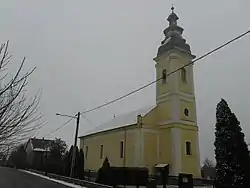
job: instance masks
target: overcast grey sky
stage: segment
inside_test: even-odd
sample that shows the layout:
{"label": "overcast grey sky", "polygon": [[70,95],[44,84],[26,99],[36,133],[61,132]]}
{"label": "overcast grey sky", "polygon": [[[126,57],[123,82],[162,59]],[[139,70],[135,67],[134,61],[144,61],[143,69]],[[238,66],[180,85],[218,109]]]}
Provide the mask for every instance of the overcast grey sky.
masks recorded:
{"label": "overcast grey sky", "polygon": [[[250,16],[248,0],[191,0],[187,1],[181,0],[129,0],[125,1],[109,0],[70,0],[2,0],[0,8],[0,42],[10,41],[10,51],[13,55],[13,65],[18,66],[22,57],[27,56],[25,68],[29,69],[36,65],[38,71],[30,78],[28,92],[32,96],[38,89],[42,88],[41,110],[49,124],[37,133],[38,138],[61,125],[67,118],[55,116],[56,112],[70,114],[88,109],[107,101],[113,99],[155,79],[154,58],[163,36],[162,32],[167,25],[166,17],[170,14],[171,3],[174,3],[176,12],[180,18],[179,23],[184,29],[184,35],[191,47],[193,54],[199,56],[228,40],[250,29]],[[213,158],[213,150],[215,115],[216,104],[222,97],[226,99],[240,121],[247,138],[250,142],[250,122],[249,118],[250,108],[250,90],[248,82],[250,78],[249,70],[250,66],[250,35],[197,63],[194,68],[198,123],[200,130],[200,147],[202,160],[206,157]],[[155,103],[155,86],[152,86],[126,99],[87,115],[87,117],[94,125],[82,118],[80,122],[80,134],[113,117],[114,113],[119,114]],[[73,144],[73,136],[76,122],[72,122],[67,126],[49,137],[61,137],[69,143]]]}

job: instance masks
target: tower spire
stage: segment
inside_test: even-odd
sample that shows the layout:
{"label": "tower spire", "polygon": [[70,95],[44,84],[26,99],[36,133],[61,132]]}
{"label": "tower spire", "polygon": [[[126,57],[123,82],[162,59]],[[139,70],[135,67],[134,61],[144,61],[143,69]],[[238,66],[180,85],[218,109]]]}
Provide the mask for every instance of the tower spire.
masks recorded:
{"label": "tower spire", "polygon": [[172,26],[177,25],[177,20],[180,18],[174,13],[174,9],[175,9],[173,4],[172,3],[171,12],[171,13],[167,19],[169,22],[169,26]]}
{"label": "tower spire", "polygon": [[174,5],[172,3],[171,11],[172,9],[172,13],[174,13]]}
{"label": "tower spire", "polygon": [[177,24],[177,21],[179,18],[175,12],[175,8],[173,4],[172,3],[171,12],[169,16],[168,16],[167,20],[169,23],[169,25],[163,32],[165,36],[165,39],[161,42],[161,46],[158,49],[157,57],[164,53],[170,50],[170,49],[177,48],[190,54],[191,54],[190,46],[188,45],[182,35],[184,29]]}

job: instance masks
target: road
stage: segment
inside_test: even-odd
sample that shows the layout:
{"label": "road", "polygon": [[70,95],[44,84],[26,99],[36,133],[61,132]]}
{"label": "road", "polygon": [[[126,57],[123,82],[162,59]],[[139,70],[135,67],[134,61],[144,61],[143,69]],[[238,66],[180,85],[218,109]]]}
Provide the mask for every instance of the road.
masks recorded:
{"label": "road", "polygon": [[11,168],[0,167],[0,188],[69,188],[68,186],[57,183],[34,175]]}

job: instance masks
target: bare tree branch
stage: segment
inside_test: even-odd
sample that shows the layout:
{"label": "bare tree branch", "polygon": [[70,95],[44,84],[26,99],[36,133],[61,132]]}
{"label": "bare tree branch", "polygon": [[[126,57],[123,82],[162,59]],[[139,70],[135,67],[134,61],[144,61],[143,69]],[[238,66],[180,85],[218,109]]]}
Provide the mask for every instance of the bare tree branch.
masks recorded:
{"label": "bare tree branch", "polygon": [[31,98],[27,97],[26,88],[28,81],[29,76],[35,71],[35,68],[23,74],[20,73],[23,69],[25,58],[24,57],[19,67],[14,76],[10,76],[8,69],[8,65],[11,61],[11,55],[9,55],[8,50],[9,41],[8,41],[0,46],[0,149],[4,151],[8,145],[15,146],[21,142],[29,138],[36,131],[44,125],[43,116],[39,112],[39,105],[41,94],[39,91],[35,96]]}

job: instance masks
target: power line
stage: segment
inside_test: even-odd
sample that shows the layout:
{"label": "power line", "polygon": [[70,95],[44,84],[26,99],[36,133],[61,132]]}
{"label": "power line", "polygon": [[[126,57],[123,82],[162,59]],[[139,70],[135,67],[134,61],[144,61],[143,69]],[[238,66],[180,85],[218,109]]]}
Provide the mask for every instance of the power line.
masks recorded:
{"label": "power line", "polygon": [[[70,117],[70,119],[64,123],[59,127],[53,130],[44,136],[45,138],[45,136],[49,136],[56,132],[57,131],[63,128],[64,127],[74,119],[73,117]],[[91,121],[85,116],[86,117],[82,117],[92,125],[95,125],[91,122],[93,121]]]}
{"label": "power line", "polygon": [[[198,61],[215,52],[233,42],[237,40],[250,33],[250,30],[236,37],[220,46],[212,50],[187,64],[167,74],[166,77],[171,75],[180,70],[182,70],[181,69],[193,64]],[[138,92],[139,91],[148,87],[162,79],[162,77],[145,85],[141,87],[115,99],[98,106],[88,110],[81,112],[81,114],[85,114],[91,112],[109,105],[120,100],[129,96],[133,94]]]}
{"label": "power line", "polygon": [[86,117],[86,116],[82,117],[92,125],[94,125],[92,121],[89,121],[91,120]]}
{"label": "power line", "polygon": [[53,130],[44,136],[45,138],[45,136],[49,136],[57,131],[65,126],[74,119],[71,117],[71,119],[70,119],[64,123],[59,127]]}
{"label": "power line", "polygon": [[[233,42],[241,38],[250,33],[250,30],[232,39],[216,48],[210,51],[199,57],[187,64],[165,75],[167,77],[188,66],[193,64],[198,61],[206,57],[219,50]],[[145,85],[126,94],[115,99],[98,106],[88,110],[81,112],[81,115],[84,114],[91,112],[109,105],[120,100],[129,96],[141,90],[146,88],[159,81],[163,78],[162,77]],[[70,119],[62,125],[56,129],[52,131],[47,135],[46,136],[53,134],[53,133],[67,125],[73,118]],[[84,118],[92,124],[86,117]]]}
{"label": "power line", "polygon": [[[133,91],[122,96],[108,102],[94,108],[81,112],[81,115],[84,114],[91,112],[98,109],[106,106],[120,100],[133,94],[143,89],[148,87],[153,84],[161,80],[163,78],[160,78],[147,84],[135,90],[133,90]],[[168,76],[167,74],[166,76]]]}

